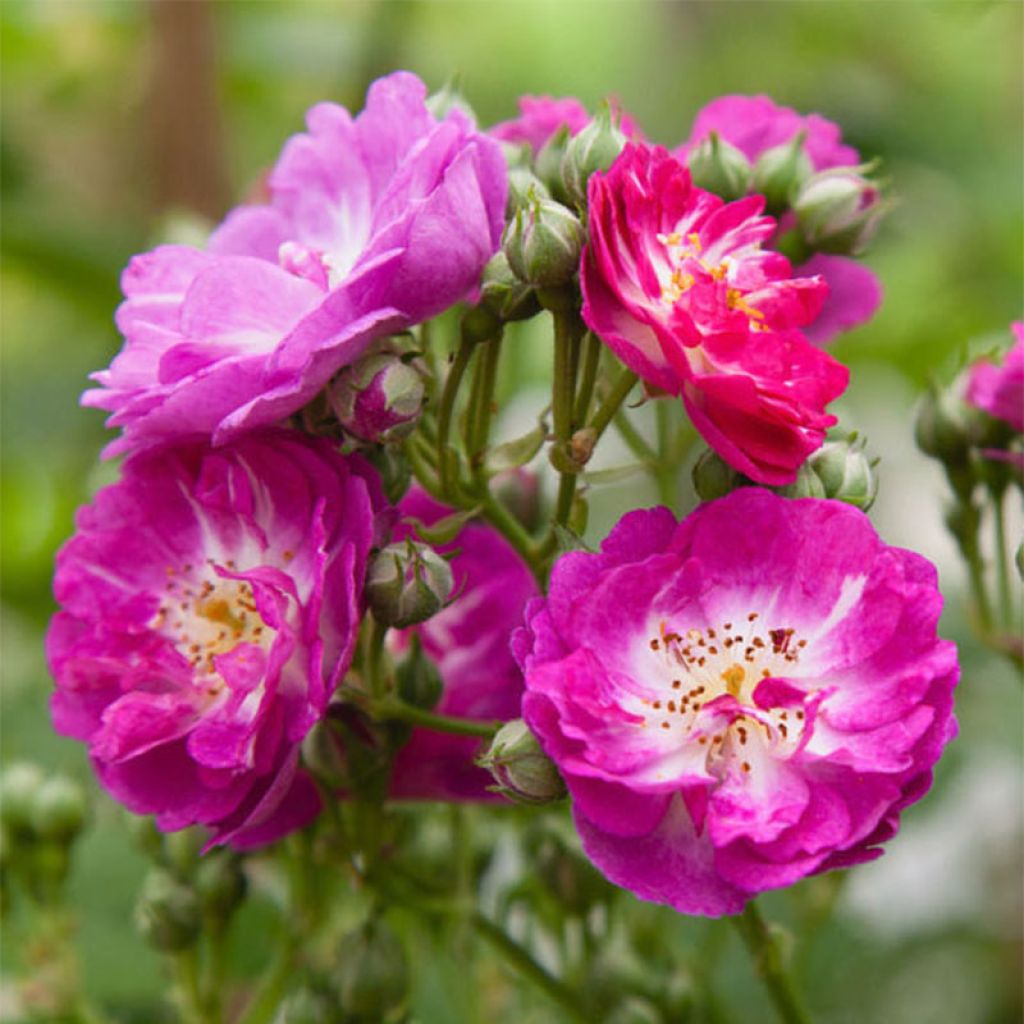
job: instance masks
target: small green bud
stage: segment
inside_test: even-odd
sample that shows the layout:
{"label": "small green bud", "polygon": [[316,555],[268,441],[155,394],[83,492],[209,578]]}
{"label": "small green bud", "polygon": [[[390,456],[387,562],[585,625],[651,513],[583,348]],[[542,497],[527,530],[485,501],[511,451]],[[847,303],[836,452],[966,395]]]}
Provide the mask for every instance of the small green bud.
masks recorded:
{"label": "small green bud", "polygon": [[702,501],[711,501],[724,496],[739,487],[744,485],[746,478],[727,463],[712,449],[707,448],[698,459],[692,470],[692,479],[696,493]]}
{"label": "small green bud", "polygon": [[334,981],[337,988],[341,1007],[348,1017],[363,1024],[378,1024],[400,1008],[406,1000],[409,977],[407,958],[401,942],[393,930],[380,919],[372,919],[360,928],[343,937],[339,946]]}
{"label": "small green bud", "polygon": [[201,851],[206,839],[206,832],[197,825],[171,833],[165,834],[163,842],[164,850],[164,858],[167,865],[179,878],[186,879],[192,876],[199,862]]}
{"label": "small green bud", "polygon": [[436,665],[423,652],[419,636],[414,636],[407,655],[398,664],[396,668],[397,687],[400,698],[407,703],[425,710],[431,710],[436,706],[443,693],[443,683]]}
{"label": "small green bud", "polygon": [[409,462],[394,446],[384,445],[374,445],[362,449],[361,454],[374,466],[380,477],[385,496],[391,504],[397,504],[408,490],[412,479],[412,472]]}
{"label": "small green bud", "polygon": [[626,146],[627,138],[614,122],[610,105],[606,101],[601,106],[596,116],[567,143],[561,166],[561,177],[566,196],[580,208],[586,208],[588,182],[593,173],[607,170]]}
{"label": "small green bud", "polygon": [[502,322],[490,305],[482,303],[469,309],[464,313],[461,321],[460,330],[461,339],[468,342],[480,343],[492,340],[500,335],[502,328]]}
{"label": "small green bud", "polygon": [[146,876],[135,909],[135,923],[143,938],[154,948],[163,952],[177,952],[190,948],[198,939],[201,928],[201,910],[199,900],[192,888],[180,882],[168,870],[154,869]]}
{"label": "small green bud", "polygon": [[26,854],[32,886],[37,894],[48,900],[56,896],[66,880],[69,873],[71,864],[69,844],[62,840],[43,840],[32,842],[26,850]]}
{"label": "small green bud", "polygon": [[571,201],[565,190],[562,178],[562,166],[566,150],[570,137],[570,128],[563,124],[547,141],[538,152],[534,161],[534,170],[537,177],[546,187],[552,198],[560,202],[567,203]]}
{"label": "small green bud", "polygon": [[36,835],[46,839],[67,842],[73,839],[81,830],[85,824],[88,808],[85,792],[77,782],[66,777],[56,776],[45,780],[36,793],[32,810],[32,828]]}
{"label": "small green bud", "polygon": [[807,464],[822,483],[825,497],[843,501],[865,511],[871,507],[877,494],[878,483],[877,476],[864,451],[864,442],[846,439],[827,442],[809,458]]}
{"label": "small green bud", "polygon": [[425,103],[427,109],[433,117],[439,121],[446,119],[454,111],[459,111],[475,128],[478,122],[474,111],[459,89],[459,76],[455,75],[450,78],[441,89],[428,96]]}
{"label": "small green bud", "polygon": [[863,251],[875,233],[887,206],[881,201],[879,186],[864,176],[860,167],[843,167],[830,169],[810,176],[801,186],[793,201],[793,207],[802,236],[808,245],[815,250],[839,254],[857,254]]}
{"label": "small green bud", "polygon": [[506,230],[503,242],[503,250],[514,273],[524,282],[536,288],[555,288],[569,283],[577,272],[584,238],[584,231],[578,218],[567,208],[551,200],[534,196],[526,205],[520,208]]}
{"label": "small green bud", "polygon": [[496,319],[500,330],[500,322],[511,322],[530,318],[540,311],[540,306],[533,288],[521,280],[512,269],[504,252],[499,250],[484,268],[481,286],[480,304]]}
{"label": "small green bud", "polygon": [[778,489],[781,495],[791,498],[826,498],[825,487],[809,463],[805,462],[798,469],[796,478],[791,484]]}
{"label": "small green bud", "polygon": [[527,167],[511,167],[508,174],[508,195],[506,207],[506,217],[511,220],[518,210],[527,206],[536,199],[551,200],[550,192],[543,182]]}
{"label": "small green bud", "polygon": [[448,563],[431,548],[411,539],[384,547],[371,560],[366,579],[365,596],[374,615],[381,624],[398,628],[404,628],[428,619],[443,607],[452,589],[453,577]]}
{"label": "small green bud", "polygon": [[194,875],[193,885],[199,898],[203,913],[225,923],[244,899],[247,888],[247,880],[242,867],[240,857],[232,851],[221,848],[212,851],[201,858]]}
{"label": "small green bud", "polygon": [[751,191],[764,195],[766,202],[766,211],[772,214],[779,214],[790,206],[792,200],[804,182],[812,173],[813,167],[805,149],[805,132],[800,132],[790,141],[770,148],[761,153],[754,166],[751,183]]}
{"label": "small green bud", "polygon": [[0,777],[0,820],[15,835],[31,832],[33,811],[37,795],[43,784],[44,778],[42,771],[35,764],[27,762],[17,762],[5,766]]}
{"label": "small green bud", "polygon": [[151,860],[157,861],[163,858],[163,834],[156,826],[154,818],[150,816],[140,816],[125,810],[124,819],[130,835],[139,851]]}
{"label": "small green bud", "polygon": [[734,200],[745,196],[749,191],[752,175],[752,166],[743,152],[720,137],[716,131],[712,133],[689,153],[687,161],[693,182],[697,187],[714,193],[726,200]]}
{"label": "small green bud", "polygon": [[915,436],[918,446],[925,454],[937,458],[947,465],[962,466],[967,464],[972,438],[971,414],[966,404],[950,389],[941,390],[933,384],[923,397],[918,408],[915,424]]}
{"label": "small green bud", "polygon": [[487,752],[477,760],[480,765],[490,771],[497,784],[497,791],[518,802],[529,804],[543,804],[565,797],[566,787],[555,765],[542,750],[538,741],[521,718],[504,724],[495,735]]}

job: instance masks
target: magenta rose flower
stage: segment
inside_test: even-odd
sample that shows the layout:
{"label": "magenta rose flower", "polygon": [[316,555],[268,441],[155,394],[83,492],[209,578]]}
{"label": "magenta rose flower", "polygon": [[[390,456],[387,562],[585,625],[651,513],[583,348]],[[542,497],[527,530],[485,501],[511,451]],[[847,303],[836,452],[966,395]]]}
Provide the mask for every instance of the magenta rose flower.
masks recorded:
{"label": "magenta rose flower", "polygon": [[[519,717],[523,686],[522,674],[509,648],[511,635],[522,623],[524,608],[539,592],[537,583],[525,562],[496,530],[482,523],[471,523],[462,528],[451,543],[437,548],[440,552],[459,551],[452,561],[454,601],[441,612],[405,633],[404,644],[412,632],[418,633],[425,655],[438,666],[444,691],[435,711],[450,716],[484,720],[506,720]],[[481,741],[417,727],[396,758],[390,795],[399,799],[472,800],[500,800],[489,788],[495,784],[489,772],[473,764]],[[416,488],[399,504],[400,513],[430,524],[452,512]],[[398,536],[411,530],[400,526]]]}
{"label": "magenta rose flower", "polygon": [[986,359],[978,362],[970,369],[965,397],[968,402],[992,416],[1008,424],[1018,433],[1024,432],[1024,322],[1015,322],[1010,326],[1015,338],[1015,343],[1006,354],[1000,366]]}
{"label": "magenta rose flower", "polygon": [[632,512],[622,519],[596,553],[569,553],[557,561],[547,598],[532,602],[514,643],[527,679],[522,713],[567,782],[585,852],[610,880],[641,897],[685,912],[714,916],[737,913],[752,896],[822,871],[872,859],[897,829],[901,810],[928,790],[933,765],[956,730],[951,699],[958,672],[955,646],[935,636],[942,602],[932,564],[910,552],[884,545],[863,513],[841,502],[813,499],[787,500],[758,488],[744,488],[700,508],[679,524],[666,508]]}
{"label": "magenta rose flower", "polygon": [[[492,138],[507,142],[528,145],[536,154],[563,125],[568,129],[570,136],[575,136],[590,122],[591,116],[584,105],[574,97],[556,98],[547,95],[537,96],[526,95],[519,98],[520,117],[494,125],[490,131]],[[640,134],[635,121],[627,114],[617,111],[620,121],[618,126],[627,138],[637,138]]]}
{"label": "magenta rose flower", "polygon": [[731,203],[693,186],[688,170],[663,150],[630,143],[606,174],[593,174],[589,186],[589,241],[580,264],[584,319],[625,364],[650,384],[682,398],[698,431],[730,464],[757,481],[774,484],[791,482],[804,458],[821,445],[835,418],[825,413],[825,405],[844,391],[849,374],[839,363],[806,341],[799,329],[818,316],[828,288],[820,277],[794,279],[788,259],[762,247],[775,230],[775,220],[761,214],[764,200],[756,195]]}
{"label": "magenta rose flower", "polygon": [[[802,115],[790,108],[777,105],[767,96],[726,95],[713,100],[698,112],[687,140],[672,152],[678,159],[685,161],[689,153],[713,132],[738,149],[753,163],[767,149],[788,143],[801,131],[806,133],[804,148],[815,171],[856,165],[861,161],[858,151],[842,142],[840,128],[833,122],[817,114]],[[858,326],[871,318],[882,300],[881,284],[871,271],[851,259],[820,254],[796,269],[802,276],[821,275],[829,284],[829,294],[816,320],[804,332],[815,344],[824,344],[840,333]]]}
{"label": "magenta rose flower", "polygon": [[341,456],[328,443],[271,430],[213,450],[201,443],[153,448],[127,459],[120,482],[105,488],[77,516],[77,532],[58,553],[54,590],[60,606],[47,635],[47,656],[57,684],[51,709],[56,731],[86,743],[99,780],[114,797],[137,814],[153,814],[164,831],[200,823],[211,831],[211,842],[250,845],[267,842],[310,821],[320,806],[313,783],[298,767],[299,746],[350,663],[361,616],[361,593],[368,554],[385,509],[378,479],[365,462]]}
{"label": "magenta rose flower", "polygon": [[427,319],[467,295],[500,242],[507,185],[505,163],[498,143],[474,130],[467,117],[455,110],[438,123],[425,107],[425,86],[412,74],[397,73],[376,82],[368,93],[366,109],[354,119],[340,106],[323,102],[307,114],[308,131],[289,140],[269,179],[270,204],[236,208],[213,235],[206,252],[183,246],[163,246],[133,259],[121,280],[126,299],[116,317],[126,345],[108,369],[94,375],[101,387],[85,392],[83,403],[111,411],[109,425],[124,432],[105,452],[110,455],[168,438],[202,434],[219,443],[247,429],[281,420],[308,402],[337,370],[359,356],[373,339]]}

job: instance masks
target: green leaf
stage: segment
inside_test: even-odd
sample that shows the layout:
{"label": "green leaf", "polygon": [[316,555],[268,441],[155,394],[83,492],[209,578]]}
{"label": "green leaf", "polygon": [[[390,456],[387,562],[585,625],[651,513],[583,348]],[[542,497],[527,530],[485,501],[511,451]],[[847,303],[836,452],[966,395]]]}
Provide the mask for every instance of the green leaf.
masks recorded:
{"label": "green leaf", "polygon": [[414,517],[404,517],[403,521],[411,524],[420,538],[427,543],[433,545],[443,545],[451,542],[465,525],[481,511],[477,506],[472,508],[455,512],[429,525]]}
{"label": "green leaf", "polygon": [[491,449],[487,457],[487,465],[489,472],[496,473],[522,466],[531,461],[539,451],[547,434],[546,425],[539,421],[537,426],[526,434],[507,442],[498,445]]}

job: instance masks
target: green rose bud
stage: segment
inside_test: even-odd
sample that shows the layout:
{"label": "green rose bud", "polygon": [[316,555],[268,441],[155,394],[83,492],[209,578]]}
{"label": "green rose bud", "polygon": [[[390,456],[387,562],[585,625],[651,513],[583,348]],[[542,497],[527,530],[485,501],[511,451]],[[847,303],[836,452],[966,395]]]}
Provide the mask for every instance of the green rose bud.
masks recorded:
{"label": "green rose bud", "polygon": [[827,442],[809,458],[807,464],[822,483],[825,497],[843,501],[865,511],[871,507],[877,494],[878,481],[872,465],[864,451],[864,442],[851,438]]}
{"label": "green rose bud", "polygon": [[192,888],[180,882],[168,870],[154,869],[145,878],[135,909],[135,923],[143,938],[156,949],[163,952],[177,952],[190,948],[198,939],[201,927],[201,913],[200,902]]}
{"label": "green rose bud", "polygon": [[384,625],[401,628],[416,624],[429,618],[443,607],[452,589],[453,577],[448,563],[431,548],[423,544],[408,539],[383,548],[371,560],[366,579],[365,596],[375,617]]}
{"label": "green rose bud", "polygon": [[56,776],[44,781],[36,793],[33,803],[31,821],[33,830],[37,836],[51,840],[69,842],[79,833],[85,824],[88,807],[85,792],[78,783],[66,777]]}
{"label": "green rose bud", "polygon": [[592,173],[608,170],[626,144],[626,137],[614,122],[610,106],[606,101],[601,106],[596,116],[578,133],[568,141],[561,165],[561,177],[566,196],[580,208],[585,208],[587,201],[587,186]]}
{"label": "green rose bud", "polygon": [[511,322],[530,318],[540,311],[540,306],[533,288],[521,280],[512,269],[504,252],[499,250],[485,267],[482,278],[480,302],[498,321],[490,326],[500,328],[500,322]]}
{"label": "green rose bud", "polygon": [[363,927],[344,936],[339,946],[334,980],[342,1009],[351,1020],[366,1024],[378,1024],[400,1009],[406,1000],[409,976],[408,964],[404,948],[394,931],[381,920],[375,919],[366,923]]}
{"label": "green rose bud", "polygon": [[508,195],[506,207],[506,217],[512,219],[518,210],[527,206],[536,199],[551,200],[550,192],[543,182],[528,167],[511,167],[508,173]]}
{"label": "green rose bud", "polygon": [[698,459],[692,470],[692,480],[698,497],[703,501],[710,501],[722,497],[746,483],[746,478],[727,463],[713,450],[708,447]]}
{"label": "green rose bud", "polygon": [[786,497],[795,498],[809,497],[814,498],[826,498],[826,493],[823,483],[815,473],[813,467],[806,461],[800,467],[793,483],[778,489],[778,493]]}
{"label": "green rose bud", "polygon": [[570,138],[569,126],[563,124],[547,141],[538,152],[534,161],[534,172],[546,187],[551,197],[557,201],[565,203],[571,202],[564,185],[562,177],[562,167],[566,149]]}
{"label": "green rose bud", "polygon": [[474,127],[478,124],[474,110],[459,89],[459,76],[455,75],[450,78],[441,89],[428,96],[425,104],[428,111],[438,120],[443,120],[454,111],[458,111],[467,118]]}
{"label": "green rose bud", "polygon": [[584,232],[580,221],[569,209],[554,201],[533,196],[524,206],[517,210],[515,217],[506,230],[503,242],[503,250],[513,271],[523,282],[538,288],[555,288],[569,283],[577,272],[584,238]]}
{"label": "green rose bud", "polygon": [[734,200],[745,196],[749,191],[752,175],[752,167],[744,153],[720,137],[717,132],[711,132],[708,137],[692,150],[687,159],[693,182],[698,187],[714,193],[726,200]]}
{"label": "green rose bud", "polygon": [[396,668],[397,687],[400,698],[407,703],[425,710],[430,710],[436,706],[443,692],[443,683],[436,665],[424,655],[419,637],[414,636],[407,655],[399,662]]}
{"label": "green rose bud", "polygon": [[791,141],[765,150],[758,158],[754,166],[751,181],[751,191],[765,196],[767,212],[776,215],[787,209],[803,183],[812,173],[813,167],[805,149],[805,132],[800,132]]}
{"label": "green rose bud", "polygon": [[839,254],[857,254],[863,251],[875,233],[886,208],[880,197],[880,187],[862,174],[863,167],[831,169],[812,175],[801,186],[793,201],[793,207],[802,236],[808,245],[815,250]]}
{"label": "green rose bud", "polygon": [[232,851],[222,848],[214,850],[202,857],[196,869],[192,884],[199,899],[203,913],[225,924],[243,900],[247,889],[247,880],[242,868],[240,857]]}
{"label": "green rose bud", "polygon": [[44,779],[42,771],[34,764],[26,762],[17,762],[5,766],[0,777],[0,820],[14,835],[31,833],[33,811],[37,794],[43,785]]}
{"label": "green rose bud", "polygon": [[488,750],[478,761],[481,766],[489,770],[497,783],[497,791],[518,802],[529,804],[547,803],[565,797],[565,785],[553,762],[544,754],[538,741],[521,718],[504,724],[494,737]]}
{"label": "green rose bud", "polygon": [[915,436],[918,446],[924,453],[940,460],[947,465],[962,466],[967,464],[973,434],[971,410],[952,389],[940,389],[933,384],[923,397],[918,408],[915,426]]}

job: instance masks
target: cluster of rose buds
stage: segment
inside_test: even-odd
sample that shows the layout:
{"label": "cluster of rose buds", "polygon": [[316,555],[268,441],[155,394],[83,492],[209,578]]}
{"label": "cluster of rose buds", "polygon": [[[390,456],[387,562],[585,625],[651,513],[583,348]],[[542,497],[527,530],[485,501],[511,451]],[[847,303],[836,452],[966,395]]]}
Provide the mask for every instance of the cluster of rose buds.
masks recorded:
{"label": "cluster of rose buds", "polygon": [[[585,855],[617,886],[691,914],[733,914],[758,892],[877,856],[954,731],[955,648],[935,635],[941,602],[933,568],[920,556],[884,545],[865,516],[878,488],[873,465],[856,436],[828,435],[849,372],[821,345],[871,316],[881,297],[875,276],[857,261],[887,207],[868,166],[824,117],[800,115],[763,97],[723,96],[700,111],[686,139],[670,150],[646,140],[634,120],[607,103],[592,117],[576,99],[523,98],[520,117],[481,131],[465,101],[449,93],[430,99],[414,75],[398,72],[374,83],[358,116],[328,102],[315,106],[268,176],[268,202],[232,210],[202,248],[163,245],[130,261],[116,318],[125,346],[83,398],[120,431],[105,454],[126,454],[119,481],[99,492],[56,560],[57,612],[47,639],[56,729],[87,744],[98,779],[115,798],[168,832],[200,825],[206,845],[260,846],[311,823],[331,800],[555,801],[568,790]],[[638,378],[650,399],[679,405],[710,448],[693,470],[701,506],[682,520],[666,507],[629,512],[595,551],[575,549],[587,515],[580,474]],[[491,443],[505,328],[549,313],[554,323],[552,402],[526,437]],[[165,868],[146,888],[139,912],[147,936],[166,949],[188,945],[203,898],[199,881]],[[556,500],[542,498],[525,467],[546,446],[560,481]],[[979,367],[972,400],[1001,416],[1004,384]],[[366,959],[389,943],[376,924],[355,943]],[[354,1002],[371,969],[337,982]],[[951,429],[934,414],[934,444]]]}

